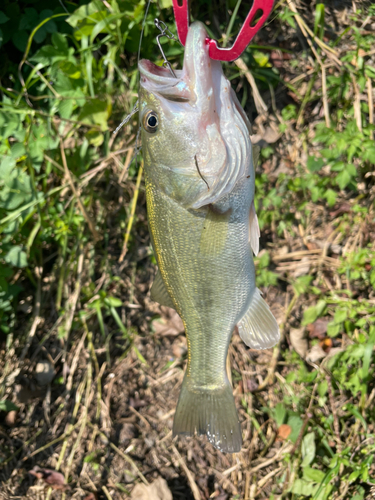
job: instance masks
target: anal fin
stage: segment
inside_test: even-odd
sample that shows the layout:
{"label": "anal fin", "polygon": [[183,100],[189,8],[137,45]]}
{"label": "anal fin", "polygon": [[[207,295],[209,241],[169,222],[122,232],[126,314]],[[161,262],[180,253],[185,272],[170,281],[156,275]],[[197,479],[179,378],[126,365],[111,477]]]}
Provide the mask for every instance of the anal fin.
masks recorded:
{"label": "anal fin", "polygon": [[175,309],[175,307],[166,287],[164,283],[159,268],[156,275],[156,276],[151,288],[150,294],[153,301],[157,302],[161,305],[169,307]]}
{"label": "anal fin", "polygon": [[276,321],[268,305],[262,297],[260,291],[256,287],[252,299],[247,311],[238,324],[238,328],[240,336],[247,346],[256,349],[266,349],[272,347],[279,341],[280,337],[279,329]]}

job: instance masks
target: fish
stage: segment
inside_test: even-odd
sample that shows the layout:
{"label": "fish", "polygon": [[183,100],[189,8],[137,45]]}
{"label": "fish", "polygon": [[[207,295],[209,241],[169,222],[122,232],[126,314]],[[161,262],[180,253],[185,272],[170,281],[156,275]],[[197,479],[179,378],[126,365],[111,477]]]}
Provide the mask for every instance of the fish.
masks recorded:
{"label": "fish", "polygon": [[182,70],[175,70],[175,76],[167,69],[144,59],[140,60],[139,115],[150,238],[159,267],[151,291],[151,299],[176,310],[183,322],[187,340],[187,365],[173,421],[173,435],[205,435],[218,450],[228,453],[240,452],[242,445],[241,428],[226,365],[229,343],[236,325],[243,341],[251,348],[264,349],[272,347],[279,339],[278,325],[255,283],[255,270],[252,251],[256,254],[259,248],[259,225],[254,206],[255,175],[254,162],[257,153],[250,139],[250,123],[222,69],[221,63],[210,59],[206,42],[207,33],[203,24],[197,21],[189,27]]}

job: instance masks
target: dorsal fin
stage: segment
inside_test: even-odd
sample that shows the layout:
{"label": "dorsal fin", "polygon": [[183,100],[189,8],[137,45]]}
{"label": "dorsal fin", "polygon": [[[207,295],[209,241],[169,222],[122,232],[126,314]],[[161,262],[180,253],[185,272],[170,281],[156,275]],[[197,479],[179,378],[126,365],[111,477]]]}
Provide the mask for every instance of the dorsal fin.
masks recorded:
{"label": "dorsal fin", "polygon": [[260,232],[258,220],[255,209],[254,201],[253,201],[250,208],[249,219],[249,237],[250,245],[252,249],[255,256],[258,254],[259,250],[259,244]]}

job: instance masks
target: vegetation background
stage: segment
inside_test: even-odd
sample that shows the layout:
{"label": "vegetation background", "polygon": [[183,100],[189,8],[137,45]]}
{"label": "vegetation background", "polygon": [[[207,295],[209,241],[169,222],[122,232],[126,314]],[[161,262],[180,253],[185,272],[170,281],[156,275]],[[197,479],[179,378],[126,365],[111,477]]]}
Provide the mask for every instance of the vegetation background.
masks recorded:
{"label": "vegetation background", "polygon": [[[149,288],[156,271],[147,229],[141,155],[134,161],[138,124],[136,115],[117,134],[112,133],[137,101],[137,55],[146,3],[133,0],[2,0],[0,8],[0,495],[3,499],[170,499],[315,499],[375,499],[374,357],[375,331],[374,161],[375,7],[372,2],[280,0],[265,26],[236,64],[225,64],[225,71],[253,124],[253,142],[262,146],[256,181],[256,203],[261,229],[261,252],[256,260],[258,283],[279,322],[282,334],[280,345],[263,353],[246,348],[235,333],[230,350],[234,390],[244,435],[244,449],[236,456],[222,455],[202,438],[171,440],[171,425],[186,358],[186,344],[181,323],[171,311],[150,301]],[[192,17],[205,22],[210,35],[230,45],[249,8],[248,3],[234,0],[191,1]],[[156,42],[155,17],[176,33],[170,0],[150,2],[140,56],[163,63]],[[183,47],[165,37],[162,41],[168,60],[175,66],[182,65]]]}

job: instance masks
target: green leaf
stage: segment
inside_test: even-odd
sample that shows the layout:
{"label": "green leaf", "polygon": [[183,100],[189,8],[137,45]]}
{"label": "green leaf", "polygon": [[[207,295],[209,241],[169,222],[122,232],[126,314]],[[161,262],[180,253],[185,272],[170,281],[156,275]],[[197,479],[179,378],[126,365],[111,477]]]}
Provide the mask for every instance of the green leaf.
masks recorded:
{"label": "green leaf", "polygon": [[18,31],[13,33],[12,37],[12,41],[15,47],[22,52],[26,52],[25,51],[27,44],[29,35],[27,31],[25,30],[20,30]]}
{"label": "green leaf", "polygon": [[11,148],[11,157],[17,160],[21,157],[25,155],[26,151],[25,146],[21,143],[15,143]]}
{"label": "green leaf", "polygon": [[301,451],[303,460],[300,466],[305,467],[311,464],[315,457],[316,450],[315,441],[315,434],[314,432],[310,432],[303,437]]}
{"label": "green leaf", "polygon": [[321,158],[317,158],[313,156],[309,156],[308,160],[307,161],[307,167],[310,172],[314,172],[318,171],[324,166],[325,162]]}
{"label": "green leaf", "polygon": [[305,481],[302,479],[296,479],[292,486],[290,487],[289,491],[297,495],[301,495],[310,497],[312,494],[314,489],[314,485],[310,482]]}
{"label": "green leaf", "polygon": [[325,473],[319,470],[315,469],[311,467],[305,467],[303,470],[303,478],[309,481],[320,483],[322,482],[325,476]]}
{"label": "green leaf", "polygon": [[10,19],[4,12],[0,11],[0,24],[4,24],[5,23]]}
{"label": "green leaf", "polygon": [[370,78],[375,79],[375,68],[371,66],[367,65],[365,67],[365,71],[366,75]]}
{"label": "green leaf", "polygon": [[375,147],[369,147],[368,149],[367,147],[363,154],[363,158],[366,160],[370,161],[370,163],[375,164]]}
{"label": "green leaf", "polygon": [[347,309],[337,309],[334,316],[334,323],[336,324],[344,322],[347,319],[348,311]]}
{"label": "green leaf", "polygon": [[51,38],[52,40],[53,46],[58,50],[62,52],[63,51],[68,52],[68,43],[66,37],[66,35],[59,33],[53,33]]}
{"label": "green leaf", "polygon": [[305,326],[309,324],[314,323],[317,318],[322,314],[326,306],[326,302],[323,300],[319,300],[317,304],[316,305],[311,307],[304,311],[303,321],[301,322],[302,326]]}
{"label": "green leaf", "polygon": [[110,105],[106,102],[96,98],[89,101],[84,105],[79,115],[78,119],[85,123],[95,125],[93,124],[100,125],[102,130],[108,130],[108,120],[111,110]]}
{"label": "green leaf", "polygon": [[279,427],[284,423],[287,412],[285,407],[283,403],[278,403],[274,409],[273,414],[273,416],[275,420],[278,427]]}
{"label": "green leaf", "polygon": [[27,266],[27,254],[22,249],[22,247],[17,245],[18,246],[13,246],[6,255],[5,257],[5,261],[10,264],[16,267],[23,268]]}
{"label": "green leaf", "polygon": [[287,420],[287,424],[291,427],[292,431],[290,435],[289,434],[289,438],[292,442],[296,442],[297,439],[303,424],[302,420],[299,416],[295,415],[291,415]]}
{"label": "green leaf", "polygon": [[351,180],[351,176],[349,172],[345,169],[338,174],[335,179],[338,185],[342,190],[345,189],[350,182]]}
{"label": "green leaf", "polygon": [[331,189],[327,189],[327,190],[324,195],[324,198],[326,198],[328,204],[331,208],[336,202],[337,196],[337,193]]}
{"label": "green leaf", "polygon": [[0,401],[0,411],[10,412],[11,411],[16,411],[20,409],[15,405],[15,404],[8,400],[4,400]]}
{"label": "green leaf", "polygon": [[121,307],[123,304],[123,302],[119,299],[115,297],[109,296],[104,299],[104,302],[108,305],[112,307]]}

